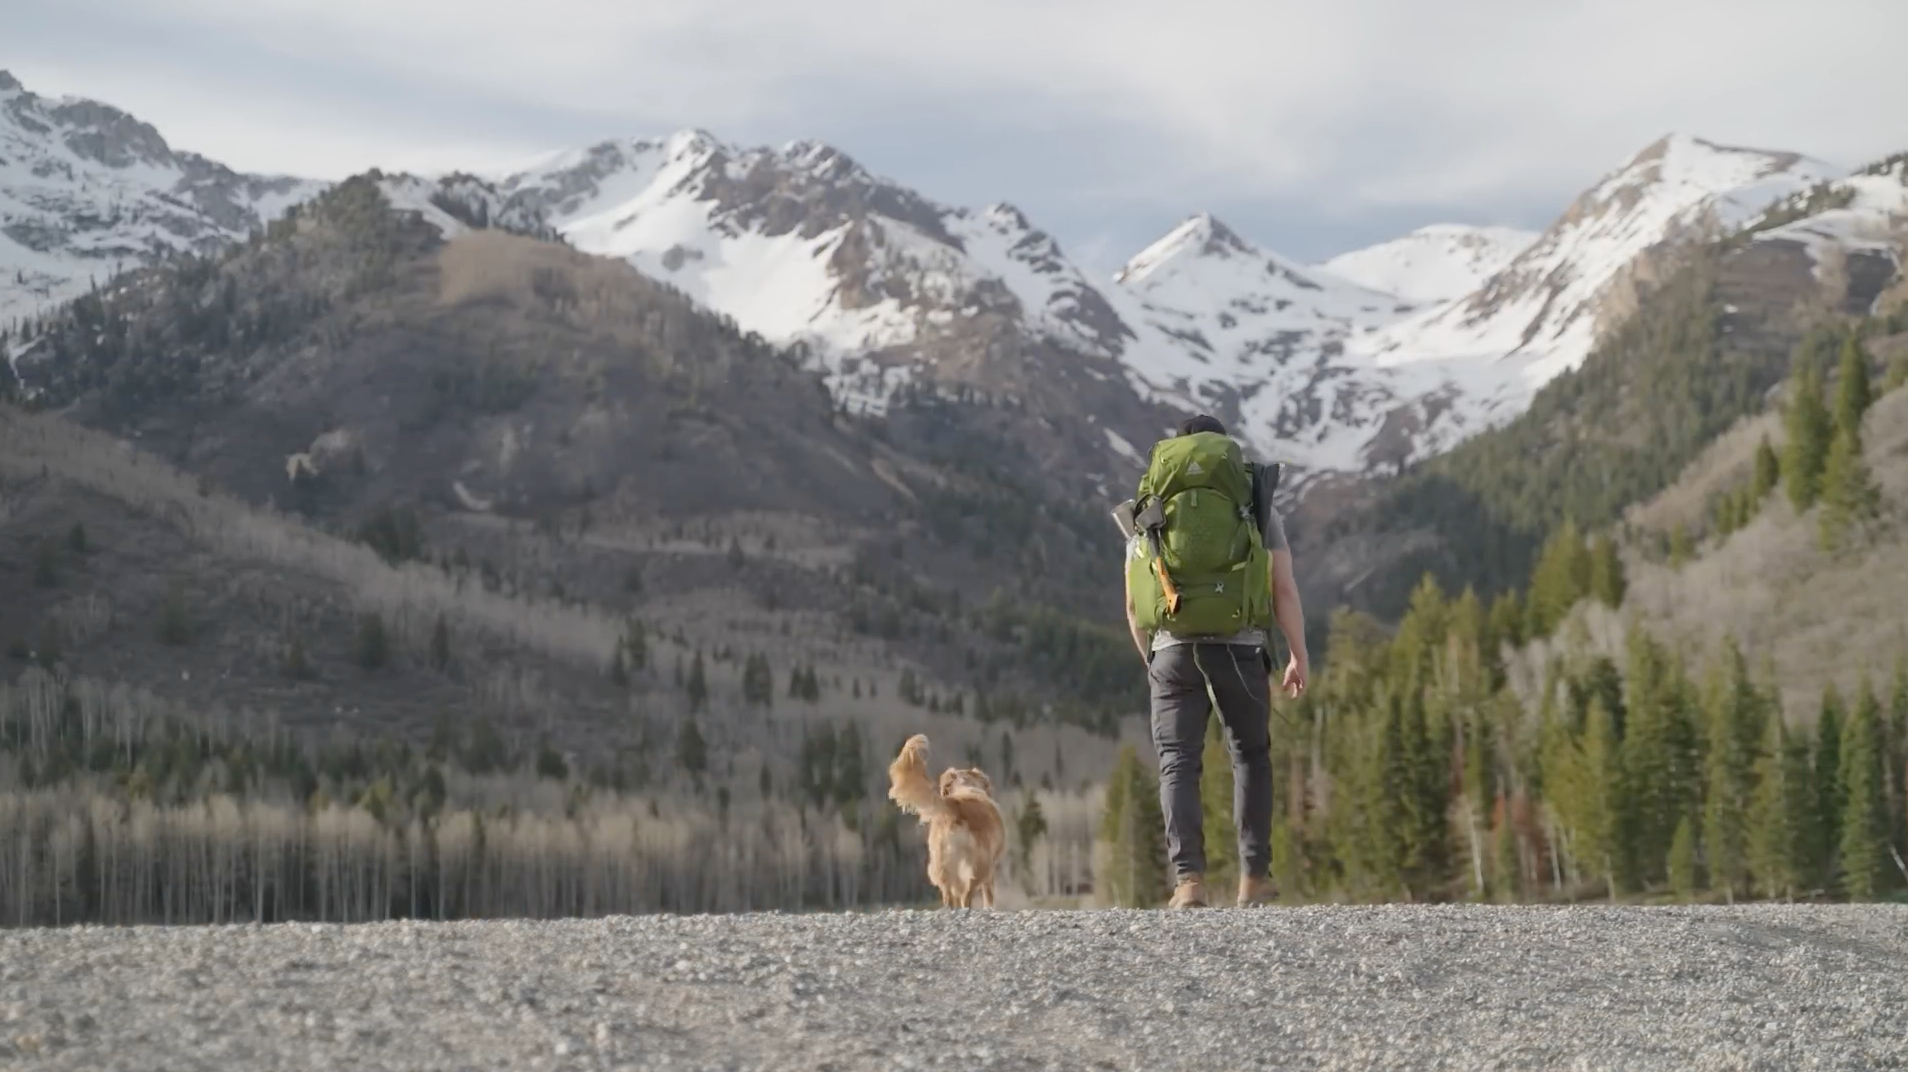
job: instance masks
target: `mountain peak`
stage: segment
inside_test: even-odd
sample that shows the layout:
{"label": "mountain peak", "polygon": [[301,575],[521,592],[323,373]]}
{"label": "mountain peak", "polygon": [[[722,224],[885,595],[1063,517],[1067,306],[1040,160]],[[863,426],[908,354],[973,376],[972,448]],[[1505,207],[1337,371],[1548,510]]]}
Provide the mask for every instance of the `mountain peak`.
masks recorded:
{"label": "mountain peak", "polygon": [[664,148],[666,155],[672,158],[708,155],[722,150],[724,146],[712,133],[700,128],[688,128],[671,133],[664,141]]}
{"label": "mountain peak", "polygon": [[7,69],[0,69],[0,91],[9,91],[23,89],[22,85]]}
{"label": "mountain peak", "polygon": [[1115,276],[1116,282],[1137,284],[1167,264],[1194,258],[1230,259],[1234,257],[1260,259],[1264,255],[1209,212],[1201,211],[1187,218],[1162,237],[1132,257]]}

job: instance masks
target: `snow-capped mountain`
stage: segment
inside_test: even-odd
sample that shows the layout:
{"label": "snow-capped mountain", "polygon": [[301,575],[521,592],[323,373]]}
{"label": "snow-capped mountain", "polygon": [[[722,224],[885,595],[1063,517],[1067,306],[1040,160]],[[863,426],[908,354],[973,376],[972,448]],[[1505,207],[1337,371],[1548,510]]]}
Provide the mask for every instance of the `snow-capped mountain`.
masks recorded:
{"label": "snow-capped mountain", "polygon": [[1417,229],[1401,237],[1341,254],[1319,264],[1320,269],[1370,289],[1387,293],[1414,304],[1430,304],[1461,298],[1475,291],[1537,240],[1538,232],[1507,227],[1436,224]]}
{"label": "snow-capped mountain", "polygon": [[[1902,210],[1901,165],[1855,174],[1794,154],[1729,148],[1680,135],[1658,140],[1585,192],[1541,235],[1500,227],[1436,226],[1308,266],[1254,245],[1206,213],[1192,216],[1137,255],[1112,279],[1095,278],[1071,262],[1055,240],[1007,203],[977,210],[935,203],[820,143],[742,149],[693,129],[650,141],[622,139],[545,156],[495,174],[375,175],[387,200],[454,235],[469,227],[496,227],[565,240],[581,251],[623,259],[768,340],[805,349],[843,406],[878,413],[903,391],[1037,401],[1032,420],[1063,454],[1084,444],[1127,466],[1177,410],[1218,412],[1258,451],[1310,474],[1384,468],[1428,456],[1523,410],[1535,389],[1584,358],[1617,303],[1605,300],[1649,251],[1679,236],[1755,225],[1759,238],[1854,250],[1888,242],[1887,214]],[[175,249],[217,249],[326,188],[326,183],[239,173],[167,146],[154,129],[105,104],[40,99],[0,73],[0,320],[81,292],[90,280]]]}
{"label": "snow-capped mountain", "polygon": [[1358,454],[1386,413],[1411,399],[1399,393],[1400,374],[1348,365],[1341,359],[1347,339],[1410,314],[1414,307],[1396,296],[1359,285],[1318,268],[1305,267],[1248,242],[1207,213],[1192,216],[1130,260],[1114,278],[1127,300],[1121,303],[1142,330],[1138,343],[1123,354],[1137,387],[1164,399],[1183,398],[1228,416],[1257,448],[1308,472],[1363,468]]}
{"label": "snow-capped mountain", "polygon": [[1669,135],[1651,144],[1583,194],[1538,238],[1476,290],[1462,298],[1396,323],[1357,344],[1356,352],[1386,366],[1428,360],[1514,360],[1523,366],[1517,381],[1526,395],[1586,357],[1599,334],[1599,298],[1643,253],[1664,242],[1693,233],[1721,233],[1740,228],[1778,200],[1844,174],[1842,168],[1793,153],[1726,147],[1684,135]]}
{"label": "snow-capped mountain", "polygon": [[85,99],[46,99],[29,92],[8,73],[0,70],[0,265],[7,285],[0,287],[0,324],[37,308],[82,294],[94,280],[101,283],[116,272],[182,250],[207,252],[246,235],[324,185],[288,177],[242,174],[193,153],[173,151],[154,128],[113,107]]}
{"label": "snow-capped mountain", "polygon": [[[1409,314],[1412,304],[1256,248],[1207,214],[1196,215],[1134,258],[1113,281],[1095,280],[1069,261],[1056,242],[1008,204],[977,211],[934,203],[825,146],[801,141],[778,149],[732,147],[699,130],[663,139],[609,142],[539,160],[496,180],[507,193],[543,213],[579,250],[623,258],[774,342],[804,344],[825,370],[835,395],[854,408],[876,412],[904,385],[1022,394],[1026,375],[1117,378],[1147,403],[1228,413],[1255,446],[1309,471],[1362,467],[1358,452],[1388,411],[1409,401],[1393,385],[1422,381],[1421,370],[1360,375],[1331,361],[1351,335]],[[1137,453],[1130,442],[1159,431],[1150,424],[1110,435],[1105,444],[1129,463]],[[1013,335],[1052,351],[1037,372]],[[1016,360],[991,366],[974,355],[1004,350]]]}
{"label": "snow-capped mountain", "polygon": [[827,370],[832,389],[854,408],[879,412],[892,389],[910,381],[930,340],[960,334],[969,322],[985,316],[1009,319],[1047,342],[1098,357],[1116,357],[1134,335],[1097,286],[1063,255],[1055,241],[1006,203],[975,211],[935,204],[896,183],[874,176],[846,155],[825,145],[801,141],[779,149],[730,147],[702,131],[685,131],[664,139],[615,141],[549,157],[497,181],[516,201],[544,214],[579,250],[624,259],[773,342],[805,345]]}

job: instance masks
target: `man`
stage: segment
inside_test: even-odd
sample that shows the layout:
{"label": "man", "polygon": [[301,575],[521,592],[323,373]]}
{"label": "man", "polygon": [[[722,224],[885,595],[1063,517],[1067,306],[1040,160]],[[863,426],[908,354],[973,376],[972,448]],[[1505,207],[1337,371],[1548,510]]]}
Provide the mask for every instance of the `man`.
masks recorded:
{"label": "man", "polygon": [[[1205,865],[1200,788],[1205,728],[1215,706],[1223,724],[1234,775],[1234,815],[1238,830],[1241,874],[1237,902],[1243,906],[1269,902],[1270,832],[1273,800],[1269,740],[1271,654],[1266,634],[1256,627],[1225,635],[1177,636],[1162,628],[1149,637],[1137,621],[1130,570],[1127,575],[1126,610],[1131,636],[1148,669],[1152,732],[1159,760],[1161,802],[1165,820],[1168,855],[1177,883],[1170,905],[1174,908],[1202,907],[1209,903],[1203,880]],[[1273,616],[1291,652],[1281,684],[1288,698],[1303,695],[1309,674],[1302,610],[1282,521],[1271,502],[1273,469],[1255,465],[1252,478],[1257,524],[1270,561],[1269,580]],[[1222,422],[1202,414],[1185,421],[1177,432],[1184,437],[1207,431],[1226,435]]]}

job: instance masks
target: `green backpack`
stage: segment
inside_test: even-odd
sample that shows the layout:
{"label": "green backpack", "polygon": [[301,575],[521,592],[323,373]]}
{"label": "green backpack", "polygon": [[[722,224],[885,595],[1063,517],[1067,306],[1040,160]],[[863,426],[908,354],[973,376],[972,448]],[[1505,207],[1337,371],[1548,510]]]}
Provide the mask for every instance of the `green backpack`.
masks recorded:
{"label": "green backpack", "polygon": [[1271,625],[1270,558],[1252,513],[1253,481],[1240,447],[1230,437],[1213,431],[1167,438],[1155,444],[1134,503],[1137,534],[1130,543],[1126,575],[1134,601],[1136,624],[1148,633],[1163,630],[1179,636],[1221,636]]}

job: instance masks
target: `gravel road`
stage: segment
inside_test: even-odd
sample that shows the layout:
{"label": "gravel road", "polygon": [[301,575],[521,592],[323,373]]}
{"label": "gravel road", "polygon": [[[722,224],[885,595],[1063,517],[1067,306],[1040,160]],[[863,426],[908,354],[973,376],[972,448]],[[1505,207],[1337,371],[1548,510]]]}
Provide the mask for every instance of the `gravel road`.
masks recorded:
{"label": "gravel road", "polygon": [[1234,1069],[1868,1069],[1908,1066],[1908,907],[1759,907],[1691,909],[1395,907],[1159,912],[883,912],[870,914],[615,918],[571,921],[0,930],[0,1068],[115,1070],[634,1069],[728,1070],[1001,1069],[1229,1070]]}

